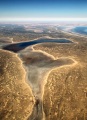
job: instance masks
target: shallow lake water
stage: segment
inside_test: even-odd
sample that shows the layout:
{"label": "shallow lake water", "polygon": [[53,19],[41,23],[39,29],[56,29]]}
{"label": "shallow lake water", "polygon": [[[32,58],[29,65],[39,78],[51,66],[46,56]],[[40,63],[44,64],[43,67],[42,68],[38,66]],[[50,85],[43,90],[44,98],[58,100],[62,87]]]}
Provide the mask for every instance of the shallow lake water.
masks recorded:
{"label": "shallow lake water", "polygon": [[87,26],[78,26],[80,27],[74,27],[76,28],[72,29],[72,32],[75,32],[80,34],[87,35]]}
{"label": "shallow lake water", "polygon": [[15,52],[17,52],[23,49],[24,49],[29,46],[41,43],[53,43],[51,42],[56,43],[72,43],[72,41],[65,39],[52,39],[48,38],[50,39],[46,38],[41,39],[43,38],[41,38],[39,39],[26,42],[15,43],[7,45],[8,46],[3,47],[3,49]]}

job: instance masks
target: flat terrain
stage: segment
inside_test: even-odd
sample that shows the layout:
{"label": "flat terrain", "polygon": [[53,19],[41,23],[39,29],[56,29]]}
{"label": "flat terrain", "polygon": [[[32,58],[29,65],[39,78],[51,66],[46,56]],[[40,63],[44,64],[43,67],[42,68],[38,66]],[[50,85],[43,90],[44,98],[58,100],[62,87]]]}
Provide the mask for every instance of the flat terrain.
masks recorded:
{"label": "flat terrain", "polygon": [[[54,38],[65,38],[70,40],[74,42],[72,43],[43,43],[27,47],[21,50],[16,53],[10,52],[6,50],[0,50],[0,97],[1,95],[0,104],[0,120],[87,120],[87,37],[85,36],[65,32],[52,26],[50,27],[45,26],[39,27],[41,26],[33,27],[32,25],[30,30],[28,26],[21,26],[17,27],[16,25],[13,26],[7,27],[0,30],[0,35],[4,40],[6,37],[10,37],[9,38],[6,43],[6,40],[3,41],[1,38],[1,42],[2,46],[12,42],[12,43],[17,42],[26,41],[38,38],[44,36],[48,36]],[[38,29],[38,32],[34,32],[37,31]],[[20,36],[19,38],[17,37]]]}

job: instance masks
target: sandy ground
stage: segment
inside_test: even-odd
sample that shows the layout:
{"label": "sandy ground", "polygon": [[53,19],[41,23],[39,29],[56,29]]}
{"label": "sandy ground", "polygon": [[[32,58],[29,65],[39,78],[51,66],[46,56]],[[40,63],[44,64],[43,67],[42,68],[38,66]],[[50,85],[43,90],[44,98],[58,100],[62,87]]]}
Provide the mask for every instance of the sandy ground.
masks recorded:
{"label": "sandy ground", "polygon": [[[35,99],[35,103],[34,105],[32,114],[28,116],[28,120],[48,120],[47,115],[45,118],[46,113],[46,109],[47,109],[51,106],[45,101],[48,97],[46,96],[48,92],[48,90],[51,96],[52,92],[56,92],[55,91],[51,91],[51,87],[50,90],[50,92],[48,89],[50,87],[45,87],[47,86],[49,81],[48,82],[48,78],[51,74],[53,70],[54,72],[56,69],[61,70],[63,67],[63,69],[67,68],[65,69],[67,70],[63,71],[65,74],[68,69],[68,67],[72,68],[78,64],[81,65],[81,62],[80,64],[79,59],[82,59],[79,54],[82,52],[79,41],[75,40],[74,42],[73,38],[69,39],[71,40],[75,43],[71,44],[55,44],[57,43],[51,44],[45,44],[36,45],[29,47],[26,48],[22,50],[17,53],[19,58],[21,58],[21,62],[22,66],[25,70],[26,74],[26,81],[27,85],[29,85],[31,89]],[[43,110],[43,102],[45,106]],[[50,106],[46,107],[47,103]],[[54,84],[55,84],[59,85],[57,84],[56,80]],[[57,94],[53,97],[57,96]],[[85,49],[84,47],[83,51]],[[50,99],[51,99],[50,97],[48,98]],[[51,102],[50,100],[48,101]],[[44,112],[45,109],[45,114]],[[52,80],[51,82],[53,82]],[[45,91],[47,90],[47,92]],[[53,102],[55,102],[54,100]],[[55,114],[57,114],[56,112]],[[49,114],[48,116],[50,116]],[[49,94],[48,95],[49,97]],[[46,97],[43,97],[44,96]],[[50,115],[50,112],[49,113]]]}
{"label": "sandy ground", "polygon": [[27,48],[19,52],[19,55],[23,62],[24,67],[27,73],[27,81],[26,81],[31,87],[31,88],[36,100],[36,103],[34,107],[33,112],[30,118],[28,119],[30,120],[34,119],[34,118],[38,120],[44,119],[43,105],[43,101],[44,87],[47,81],[47,79],[51,71],[54,69],[65,66],[69,66],[77,64],[77,63],[74,59],[65,57],[60,57],[62,58],[56,59],[51,55],[47,53],[40,50],[34,50],[33,47],[27,47]]}
{"label": "sandy ground", "polygon": [[54,56],[56,59],[64,57],[71,58],[76,61],[77,61],[76,64],[68,66],[63,66],[51,71],[47,79],[47,82],[44,89],[43,104],[44,111],[45,115],[45,120],[86,120],[87,118],[87,39],[79,36],[80,37],[74,38],[73,37],[73,41],[75,41],[79,43],[77,44],[45,44],[34,46],[34,49],[37,50],[41,50],[46,52]]}
{"label": "sandy ground", "polygon": [[22,65],[22,62],[19,57],[15,54],[11,52],[3,50],[0,50],[0,120],[25,120],[31,115],[34,104],[34,97],[32,93],[32,91],[28,83],[28,86],[27,83],[25,81],[26,73]]}

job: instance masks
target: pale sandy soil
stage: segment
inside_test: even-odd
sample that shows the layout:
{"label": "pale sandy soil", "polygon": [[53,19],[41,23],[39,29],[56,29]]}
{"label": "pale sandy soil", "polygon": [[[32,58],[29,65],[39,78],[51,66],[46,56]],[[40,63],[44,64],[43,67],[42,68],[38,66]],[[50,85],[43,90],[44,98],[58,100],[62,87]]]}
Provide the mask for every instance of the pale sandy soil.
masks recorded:
{"label": "pale sandy soil", "polygon": [[[35,100],[35,103],[33,102],[34,107],[33,107],[31,115],[27,113],[27,118],[25,119],[32,120],[82,120],[86,120],[87,116],[87,101],[86,103],[87,97],[87,46],[87,42],[85,38],[82,38],[80,41],[79,38],[75,38],[71,35],[69,34],[69,38],[75,43],[71,44],[65,44],[47,43],[36,45],[31,47],[27,47],[27,48],[18,52],[18,57],[22,58],[21,59],[21,67],[25,70],[26,74],[26,83],[23,84],[26,84],[28,88],[29,86],[31,89],[31,94],[32,92]],[[25,108],[26,104],[30,104],[30,101],[26,102],[28,99],[26,97],[26,101]],[[24,94],[26,93],[25,91]],[[23,119],[18,119],[21,120]]]}
{"label": "pale sandy soil", "polygon": [[34,119],[34,118],[39,120],[43,119],[44,115],[43,106],[43,101],[44,87],[45,83],[46,85],[47,79],[51,71],[56,68],[60,68],[64,66],[72,66],[78,63],[74,60],[74,59],[66,57],[62,57],[58,59],[56,59],[51,55],[47,53],[40,50],[34,50],[33,47],[27,47],[27,48],[19,52],[19,55],[23,62],[24,66],[24,67],[27,73],[27,80],[26,82],[30,85],[36,100],[36,103],[38,100],[38,105],[35,104],[35,106],[33,110],[33,112],[30,118],[28,119],[30,120]]}
{"label": "pale sandy soil", "polygon": [[81,39],[79,35],[79,37],[73,40],[79,43],[77,44],[42,44],[35,46],[34,47],[35,50],[41,50],[46,52],[54,56],[56,59],[64,57],[75,59],[76,63],[75,65],[65,66],[60,67],[51,71],[47,79],[47,82],[44,89],[43,102],[43,108],[45,115],[45,120],[86,120],[87,118],[87,42],[86,38],[81,37]]}
{"label": "pale sandy soil", "polygon": [[25,82],[26,73],[22,65],[22,62],[17,55],[8,51],[2,50],[0,50],[0,120],[26,120],[31,114],[33,109],[34,103],[34,97],[31,90],[30,86]]}

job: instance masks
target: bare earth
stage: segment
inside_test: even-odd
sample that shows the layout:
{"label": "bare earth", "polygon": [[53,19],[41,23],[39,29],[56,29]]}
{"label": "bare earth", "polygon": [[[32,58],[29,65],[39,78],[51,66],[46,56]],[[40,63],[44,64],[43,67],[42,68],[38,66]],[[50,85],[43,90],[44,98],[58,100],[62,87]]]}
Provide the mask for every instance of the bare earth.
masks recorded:
{"label": "bare earth", "polygon": [[76,44],[54,44],[44,44],[35,46],[34,49],[44,51],[54,56],[56,59],[61,57],[65,57],[74,59],[77,62],[76,65],[72,66],[63,66],[51,71],[47,80],[47,84],[45,85],[43,99],[43,107],[45,115],[45,120],[87,120],[87,47],[87,43],[85,40],[81,41],[80,40],[78,41],[75,39]]}
{"label": "bare earth", "polygon": [[[55,34],[56,39],[60,36],[61,38],[64,37],[73,41],[73,43],[60,44],[58,43],[49,43],[39,44],[34,46],[28,47],[22,50],[15,54],[16,53],[9,52],[4,50],[0,50],[0,99],[0,120],[87,120],[87,38],[73,35],[71,34],[66,33],[63,33],[59,34]],[[51,34],[50,33],[50,37],[54,37],[54,34]]]}
{"label": "bare earth", "polygon": [[[24,64],[25,68],[27,72],[27,83],[29,83],[31,87],[36,100],[36,101],[40,101],[38,103],[38,105],[35,105],[34,110],[30,119],[34,119],[34,118],[40,120],[41,118],[42,120],[44,115],[43,110],[43,101],[44,87],[45,83],[46,85],[47,78],[51,70],[56,69],[54,68],[64,66],[68,65],[67,66],[76,64],[76,62],[72,59],[66,57],[65,59],[64,57],[62,58],[56,59],[51,55],[39,50],[37,50],[37,51],[32,48],[30,50],[30,47],[26,49],[21,51],[20,53],[20,57],[21,57]],[[38,106],[40,107],[37,107]],[[36,115],[36,118],[35,117]]]}
{"label": "bare earth", "polygon": [[13,53],[6,51],[0,50],[0,120],[26,120],[29,115],[31,114],[33,108],[34,102],[34,98],[31,90],[29,86],[25,82],[25,76],[26,74],[24,69],[23,69],[21,60],[18,57],[18,56]]}

